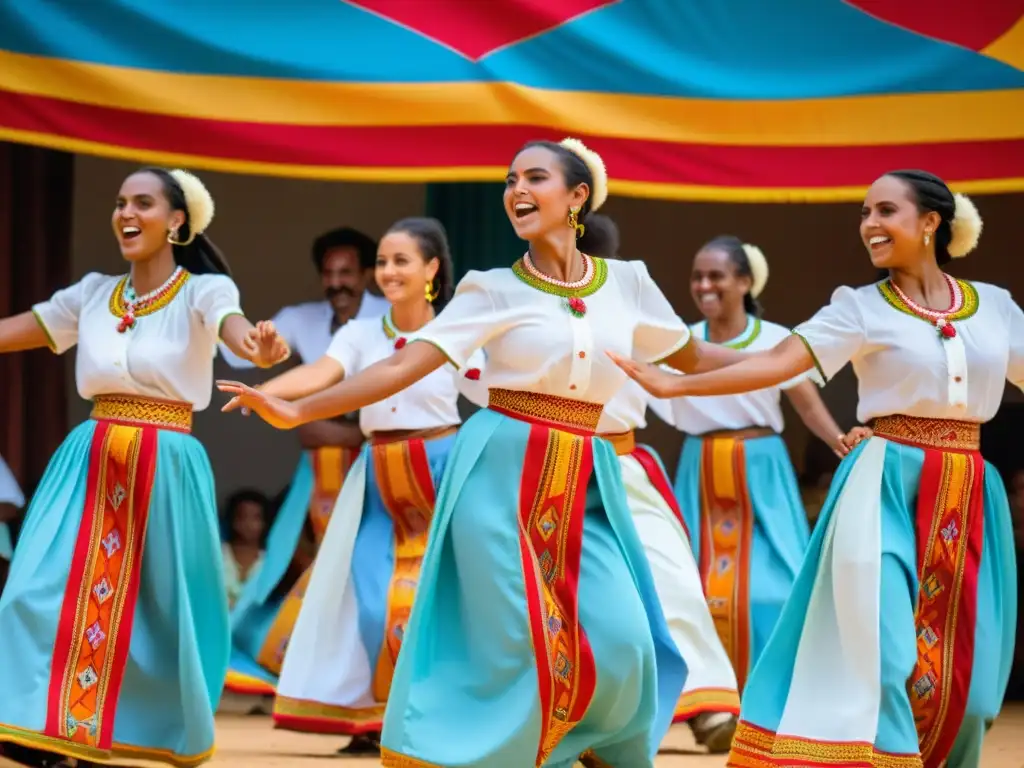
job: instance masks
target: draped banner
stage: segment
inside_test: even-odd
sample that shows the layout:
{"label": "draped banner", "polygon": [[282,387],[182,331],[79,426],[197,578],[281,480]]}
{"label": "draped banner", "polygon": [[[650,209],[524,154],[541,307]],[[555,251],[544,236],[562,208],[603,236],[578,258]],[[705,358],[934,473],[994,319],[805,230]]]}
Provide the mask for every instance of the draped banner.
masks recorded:
{"label": "draped banner", "polygon": [[1019,0],[814,0],[309,0],[282,2],[89,0],[81,2],[0,2],[0,139],[120,158],[246,173],[355,181],[500,181],[515,150],[529,138],[582,137],[605,157],[615,193],[635,196],[726,201],[855,200],[878,174],[894,167],[922,167],[939,174],[963,192],[1024,191],[1024,27]]}

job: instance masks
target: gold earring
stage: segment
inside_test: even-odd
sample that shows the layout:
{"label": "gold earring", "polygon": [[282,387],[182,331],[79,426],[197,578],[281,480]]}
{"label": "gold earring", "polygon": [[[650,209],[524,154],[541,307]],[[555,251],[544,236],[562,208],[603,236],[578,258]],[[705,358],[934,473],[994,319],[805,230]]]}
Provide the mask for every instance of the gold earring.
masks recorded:
{"label": "gold earring", "polygon": [[570,208],[568,219],[568,226],[576,231],[576,235],[577,239],[583,236],[586,227],[578,221],[578,216],[580,209],[579,207]]}
{"label": "gold earring", "polygon": [[926,247],[930,244],[931,238],[931,232],[929,231],[925,231],[924,236],[924,244]]}
{"label": "gold earring", "polygon": [[169,229],[167,236],[167,241],[174,245],[181,245],[177,238],[178,234],[177,229]]}
{"label": "gold earring", "polygon": [[435,292],[433,286],[433,280],[428,280],[425,287],[425,297],[428,302],[431,303],[438,297],[438,293]]}

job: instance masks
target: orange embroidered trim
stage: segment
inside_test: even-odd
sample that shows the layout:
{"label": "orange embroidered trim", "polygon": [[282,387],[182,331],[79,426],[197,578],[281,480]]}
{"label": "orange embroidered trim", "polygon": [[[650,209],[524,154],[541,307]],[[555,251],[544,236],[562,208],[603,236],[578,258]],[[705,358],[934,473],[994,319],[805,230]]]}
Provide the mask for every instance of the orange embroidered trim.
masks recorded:
{"label": "orange embroidered trim", "polygon": [[387,700],[407,624],[410,617],[435,504],[435,490],[425,443],[421,438],[399,442],[378,443],[372,446],[374,474],[384,505],[392,520],[395,540],[394,568],[389,588],[383,645],[379,655],[372,686],[374,698],[382,702]]}
{"label": "orange embroidered trim", "polygon": [[605,434],[600,435],[600,437],[610,442],[618,456],[629,455],[636,450],[635,431],[631,431],[621,433]]}
{"label": "orange embroidered trim", "polygon": [[191,432],[193,413],[192,403],[130,395],[114,394],[94,396],[90,418],[97,421],[105,421],[128,426],[149,426],[187,433]]}
{"label": "orange embroidered trim", "polygon": [[250,675],[229,669],[225,679],[224,688],[228,691],[241,695],[255,696],[274,695],[275,687],[265,681]]}
{"label": "orange embroidered trim", "polygon": [[92,440],[85,504],[60,615],[54,647],[47,710],[45,735],[92,748],[110,750],[119,693],[129,648],[156,458],[156,430],[103,423],[97,425]]}
{"label": "orange embroidered trim", "polygon": [[710,611],[717,631],[735,671],[739,690],[743,689],[751,664],[750,653],[751,635],[749,598],[750,560],[753,532],[753,514],[746,482],[744,440],[732,437],[704,438],[702,444],[700,570]]}
{"label": "orange embroidered trim", "polygon": [[382,768],[444,768],[443,766],[425,761],[417,758],[406,756],[383,747],[381,749]]}
{"label": "orange embroidered trim", "polygon": [[180,768],[193,768],[210,760],[215,752],[213,748],[194,755],[180,755],[169,750],[138,747],[114,742],[110,749],[100,749],[81,745],[12,726],[0,724],[0,742],[8,742],[82,760],[101,762],[108,762],[114,760],[144,760],[163,763]]}
{"label": "orange embroidered trim", "polygon": [[980,424],[966,421],[912,417],[903,415],[891,415],[873,419],[871,426],[874,432],[881,437],[918,446],[957,451],[980,451]]}
{"label": "orange embroidered trim", "polygon": [[728,768],[765,768],[769,766],[789,766],[798,765],[804,768],[922,768],[922,761],[918,755],[886,753],[876,750],[873,745],[860,742],[845,743],[839,742],[826,742],[787,736],[781,736],[741,720],[734,736],[733,745],[727,764]]}
{"label": "orange embroidered trim", "polygon": [[357,709],[307,700],[291,698],[278,695],[274,701],[273,715],[276,725],[285,729],[305,732],[354,734],[380,730],[385,710],[384,704]]}
{"label": "orange embroidered trim", "polygon": [[583,718],[596,688],[596,664],[578,615],[578,590],[587,486],[593,470],[592,442],[589,438],[534,424],[528,439],[520,489],[520,545],[531,633],[537,665],[542,723],[536,766],[542,766],[565,735]]}
{"label": "orange embroidered trim", "polygon": [[537,393],[497,388],[490,388],[488,408],[525,421],[591,434],[595,433],[604,405]]}
{"label": "orange embroidered trim", "polygon": [[690,691],[684,691],[678,700],[673,718],[674,722],[683,722],[703,713],[720,712],[727,712],[738,716],[740,709],[740,699],[738,691],[732,689],[704,688]]}

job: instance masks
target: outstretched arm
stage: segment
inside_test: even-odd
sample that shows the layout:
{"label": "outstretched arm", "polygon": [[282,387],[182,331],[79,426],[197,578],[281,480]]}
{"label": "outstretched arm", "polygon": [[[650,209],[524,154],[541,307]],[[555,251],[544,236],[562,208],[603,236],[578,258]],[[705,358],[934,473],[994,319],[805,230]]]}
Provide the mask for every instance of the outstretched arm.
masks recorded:
{"label": "outstretched arm", "polygon": [[687,344],[665,359],[663,363],[678,371],[689,374],[703,373],[731,365],[747,358],[751,354],[739,350],[705,341],[691,336]]}
{"label": "outstretched arm", "polygon": [[220,338],[235,355],[261,368],[269,368],[287,359],[290,355],[290,350],[287,344],[270,321],[261,321],[254,326],[247,318],[239,314],[231,314],[222,321],[220,328]]}
{"label": "outstretched arm", "polygon": [[293,401],[328,388],[344,378],[344,369],[334,358],[324,355],[312,363],[302,365],[292,368],[260,385],[259,390],[270,396]]}
{"label": "outstretched arm", "polygon": [[14,352],[41,348],[50,346],[47,334],[32,312],[26,312],[0,320],[0,353]]}
{"label": "outstretched arm", "polygon": [[239,382],[219,381],[217,385],[219,389],[235,396],[222,410],[227,411],[242,407],[249,408],[277,428],[289,429],[308,422],[329,418],[360,409],[401,391],[445,364],[448,358],[430,342],[412,341],[394,354],[379,362],[327,389],[292,403],[272,397]]}
{"label": "outstretched arm", "polygon": [[667,372],[654,365],[646,365],[608,353],[611,358],[632,378],[657,398],[738,394],[778,385],[812,368],[815,362],[803,341],[795,336],[790,336],[768,351],[754,353],[736,352],[740,357],[739,361],[708,372],[689,375],[675,375]]}

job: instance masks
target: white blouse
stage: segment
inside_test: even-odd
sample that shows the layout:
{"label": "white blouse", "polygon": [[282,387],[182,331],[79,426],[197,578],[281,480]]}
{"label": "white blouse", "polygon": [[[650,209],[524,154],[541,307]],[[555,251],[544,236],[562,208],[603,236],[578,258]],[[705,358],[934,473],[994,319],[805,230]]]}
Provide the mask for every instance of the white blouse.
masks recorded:
{"label": "white blouse", "polygon": [[950,320],[956,336],[943,339],[934,325],[899,308],[901,301],[891,302],[882,294],[882,283],[855,288],[841,287],[834,292],[831,303],[793,331],[805,341],[823,378],[830,379],[850,360],[858,380],[858,418],[863,424],[876,417],[897,414],[919,417],[985,422],[994,417],[1001,403],[1006,380],[1024,389],[1024,314],[1006,290],[989,284],[958,281],[965,298],[964,311]]}
{"label": "white blouse", "polygon": [[[805,380],[807,376],[803,374],[779,386],[736,395],[673,398],[667,401],[672,416],[665,420],[687,434],[698,435],[721,430],[734,430],[756,427],[769,428],[780,434],[785,426],[781,405],[781,392]],[[738,336],[723,345],[752,352],[770,349],[791,335],[791,330],[779,325],[749,315],[747,328]],[[700,338],[706,338],[707,324],[703,321],[691,327],[692,333]],[[659,409],[653,409],[660,416]]]}
{"label": "white blouse", "polygon": [[484,348],[487,362],[487,383],[489,387],[533,392],[604,404],[612,399],[627,377],[604,353],[608,350],[649,361],[660,361],[686,344],[690,332],[649,275],[643,262],[607,260],[604,282],[600,283],[601,267],[597,267],[592,293],[582,290],[585,313],[577,318],[567,309],[566,299],[526,281],[509,268],[470,272],[460,281],[453,299],[441,313],[414,337],[436,345],[458,368],[464,368],[474,351]]}
{"label": "white blouse", "polygon": [[190,275],[170,302],[151,314],[137,317],[135,327],[123,333],[118,332],[120,318],[111,311],[111,298],[122,277],[90,273],[77,283],[55,293],[51,299],[34,306],[33,311],[50,339],[53,351],[60,354],[77,344],[76,379],[79,394],[86,400],[104,394],[125,394],[192,402],[195,412],[207,408],[212,397],[213,364],[220,327],[225,318],[233,314],[241,314],[238,289],[229,277],[222,275]]}
{"label": "white blouse", "polygon": [[646,427],[646,410],[653,399],[650,394],[637,383],[631,379],[627,379],[623,386],[604,407],[597,430],[598,434],[616,434]]}
{"label": "white blouse", "polygon": [[[424,430],[461,424],[457,404],[459,392],[454,378],[462,375],[450,365],[445,365],[391,397],[365,407],[359,411],[359,424],[365,435],[386,431]],[[375,319],[355,319],[348,322],[335,333],[326,354],[341,365],[347,378],[394,354],[397,340],[412,336],[398,331],[391,325],[389,315]]]}

